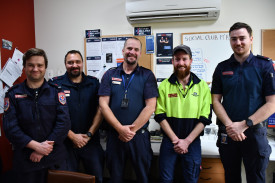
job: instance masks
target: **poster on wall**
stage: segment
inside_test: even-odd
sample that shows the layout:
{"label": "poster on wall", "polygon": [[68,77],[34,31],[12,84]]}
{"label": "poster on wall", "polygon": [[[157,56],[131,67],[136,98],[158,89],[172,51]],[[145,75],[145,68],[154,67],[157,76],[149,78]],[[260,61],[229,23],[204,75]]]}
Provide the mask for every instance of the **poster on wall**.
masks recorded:
{"label": "poster on wall", "polygon": [[153,35],[151,36],[146,36],[146,54],[150,54],[154,53],[154,36]]}
{"label": "poster on wall", "polygon": [[101,37],[101,30],[100,29],[96,29],[94,30],[85,30],[86,38],[88,38],[97,37],[97,38]]}
{"label": "poster on wall", "polygon": [[159,58],[157,59],[156,68],[156,77],[158,84],[167,78],[169,78],[173,72],[172,58]]}
{"label": "poster on wall", "polygon": [[172,56],[173,42],[173,33],[157,33],[156,35],[157,51],[157,57],[167,57]]}
{"label": "poster on wall", "polygon": [[134,30],[134,35],[136,36],[140,36],[151,35],[151,27],[150,26],[148,27],[135,27]]}

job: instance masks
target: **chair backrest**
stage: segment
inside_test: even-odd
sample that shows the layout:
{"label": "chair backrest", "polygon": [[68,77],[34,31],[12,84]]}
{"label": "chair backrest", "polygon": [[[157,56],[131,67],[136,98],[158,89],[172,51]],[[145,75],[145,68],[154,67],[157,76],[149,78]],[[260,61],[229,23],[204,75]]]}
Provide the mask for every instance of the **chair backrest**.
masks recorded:
{"label": "chair backrest", "polygon": [[90,175],[82,173],[68,171],[54,170],[49,170],[48,173],[48,178],[47,183],[95,183],[95,176]]}

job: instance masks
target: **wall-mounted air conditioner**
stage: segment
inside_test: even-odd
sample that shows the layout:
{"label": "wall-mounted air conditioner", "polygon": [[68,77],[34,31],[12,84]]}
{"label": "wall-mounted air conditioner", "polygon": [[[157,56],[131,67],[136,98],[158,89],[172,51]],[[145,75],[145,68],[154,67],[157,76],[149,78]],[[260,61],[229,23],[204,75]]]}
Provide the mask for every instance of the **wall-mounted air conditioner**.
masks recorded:
{"label": "wall-mounted air conditioner", "polygon": [[126,15],[129,22],[133,24],[136,23],[164,22],[177,21],[183,21],[206,20],[214,20],[219,18],[220,10],[221,0],[126,0]]}

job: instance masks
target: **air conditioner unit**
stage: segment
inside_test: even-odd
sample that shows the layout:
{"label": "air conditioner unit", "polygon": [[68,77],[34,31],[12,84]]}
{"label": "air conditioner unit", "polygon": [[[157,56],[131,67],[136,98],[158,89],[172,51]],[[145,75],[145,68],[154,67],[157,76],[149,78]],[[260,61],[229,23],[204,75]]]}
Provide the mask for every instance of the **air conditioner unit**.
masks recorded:
{"label": "air conditioner unit", "polygon": [[208,20],[214,20],[219,18],[220,11],[221,0],[126,0],[126,15],[128,20],[131,24],[140,23],[160,22],[181,21]]}

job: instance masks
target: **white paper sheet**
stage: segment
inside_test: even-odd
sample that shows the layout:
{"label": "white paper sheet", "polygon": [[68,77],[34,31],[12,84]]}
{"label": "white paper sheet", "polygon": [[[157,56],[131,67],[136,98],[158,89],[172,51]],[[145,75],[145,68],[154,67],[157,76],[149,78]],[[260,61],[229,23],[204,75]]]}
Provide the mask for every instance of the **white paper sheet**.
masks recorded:
{"label": "white paper sheet", "polygon": [[22,72],[22,71],[19,67],[15,62],[13,62],[11,58],[9,58],[4,67],[2,70],[1,74],[0,75],[0,79],[4,82],[10,87],[11,87],[17,78],[21,76]]}
{"label": "white paper sheet", "polygon": [[21,70],[23,69],[23,53],[17,49],[15,48],[12,58],[12,61],[16,63]]}
{"label": "white paper sheet", "polygon": [[92,56],[102,55],[101,54],[101,39],[99,38],[96,38],[92,39],[87,39],[86,42],[86,55],[87,57]]}

